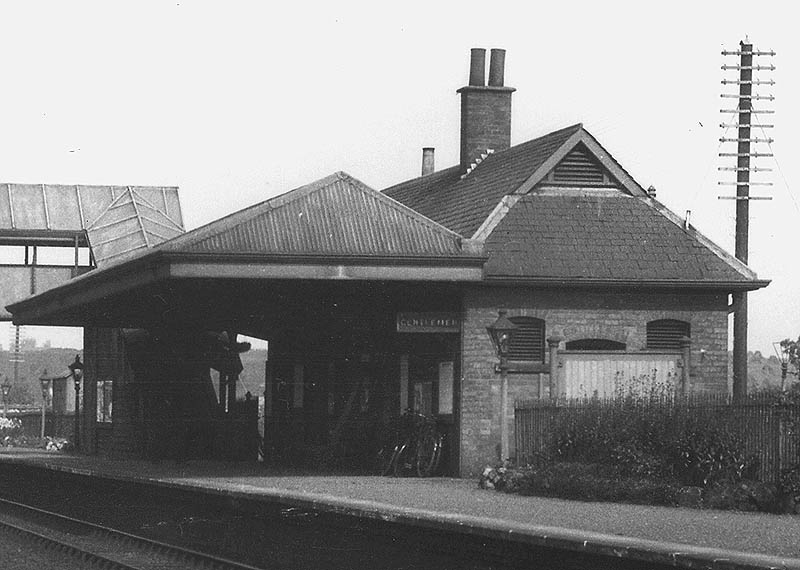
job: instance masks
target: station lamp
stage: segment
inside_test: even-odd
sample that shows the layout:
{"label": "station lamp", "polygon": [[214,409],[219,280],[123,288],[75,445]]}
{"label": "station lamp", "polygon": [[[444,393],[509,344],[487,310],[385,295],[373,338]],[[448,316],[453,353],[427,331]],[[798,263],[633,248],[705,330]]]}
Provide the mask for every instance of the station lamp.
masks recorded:
{"label": "station lamp", "polygon": [[773,342],[773,347],[779,360],[781,367],[781,392],[785,389],[786,380],[788,372],[788,368],[790,352],[789,347],[783,340],[779,342]]}
{"label": "station lamp", "polygon": [[74,380],[75,398],[74,427],[74,445],[77,451],[80,447],[80,408],[79,401],[81,383],[83,375],[84,366],[80,359],[80,355],[76,355],[75,360],[68,367]]}
{"label": "station lamp", "polygon": [[499,310],[498,317],[494,323],[486,328],[489,334],[495,347],[497,353],[501,360],[501,367],[505,364],[503,360],[507,359],[509,353],[511,340],[518,327],[506,317],[507,310]]}
{"label": "station lamp", "polygon": [[2,391],[3,403],[3,416],[7,416],[7,405],[8,399],[12,386],[7,377],[5,377],[3,381],[0,385],[0,390]]}
{"label": "station lamp", "polygon": [[40,381],[42,396],[41,423],[41,438],[44,439],[45,435],[45,420],[47,403],[49,398],[51,383],[52,385],[52,379],[48,374],[47,369],[44,369]]}
{"label": "station lamp", "polygon": [[500,412],[499,416],[500,428],[500,459],[503,463],[509,459],[509,440],[507,420],[508,398],[508,357],[510,350],[510,344],[514,334],[518,327],[506,317],[507,311],[501,309],[495,322],[491,325],[487,329],[500,361],[495,371],[500,373],[501,383]]}

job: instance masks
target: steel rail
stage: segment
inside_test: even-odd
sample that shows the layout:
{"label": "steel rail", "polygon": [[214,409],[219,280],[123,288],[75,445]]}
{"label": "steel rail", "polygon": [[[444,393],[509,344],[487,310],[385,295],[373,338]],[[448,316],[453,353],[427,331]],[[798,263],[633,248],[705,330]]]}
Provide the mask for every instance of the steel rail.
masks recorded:
{"label": "steel rail", "polygon": [[[221,570],[264,570],[254,566],[128,533],[105,526],[74,518],[9,500],[0,498],[0,532],[13,533],[41,545],[50,550],[66,554],[72,558],[109,570],[148,570],[152,568],[195,568]],[[124,561],[110,553],[108,547],[116,544],[128,557],[133,553],[134,561]],[[77,538],[71,540],[64,535],[76,534]],[[69,532],[59,527],[68,526]]]}

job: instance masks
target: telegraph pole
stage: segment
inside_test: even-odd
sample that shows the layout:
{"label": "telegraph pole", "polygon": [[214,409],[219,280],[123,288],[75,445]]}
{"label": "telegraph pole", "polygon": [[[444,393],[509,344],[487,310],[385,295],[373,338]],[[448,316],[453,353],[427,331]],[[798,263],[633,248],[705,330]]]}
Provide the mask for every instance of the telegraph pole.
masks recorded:
{"label": "telegraph pole", "polygon": [[[722,51],[723,56],[739,56],[739,65],[722,65],[723,70],[739,70],[739,76],[736,80],[722,79],[722,85],[738,84],[738,94],[723,93],[722,98],[734,98],[738,101],[736,109],[721,111],[738,117],[736,123],[721,123],[722,129],[737,128],[737,138],[720,137],[720,143],[736,142],[736,153],[720,153],[721,157],[736,157],[736,167],[719,167],[721,171],[736,170],[736,182],[720,181],[720,185],[736,185],[736,193],[734,197],[720,195],[720,199],[734,199],[736,204],[735,257],[744,263],[748,264],[749,222],[749,201],[754,200],[772,199],[770,197],[749,195],[751,186],[771,186],[772,182],[752,182],[749,173],[771,170],[754,166],[755,159],[762,157],[771,157],[772,153],[753,152],[753,145],[760,143],[772,144],[773,138],[752,136],[753,129],[768,129],[775,125],[757,124],[752,123],[752,116],[772,114],[773,110],[753,108],[753,100],[773,102],[774,96],[753,93],[753,85],[774,85],[774,80],[753,79],[753,71],[774,71],[774,66],[754,65],[754,56],[775,56],[774,52],[754,51],[752,43],[746,38],[740,44],[738,51]],[[747,393],[747,354],[748,306],[747,291],[733,293],[733,395],[735,402],[743,399]]]}

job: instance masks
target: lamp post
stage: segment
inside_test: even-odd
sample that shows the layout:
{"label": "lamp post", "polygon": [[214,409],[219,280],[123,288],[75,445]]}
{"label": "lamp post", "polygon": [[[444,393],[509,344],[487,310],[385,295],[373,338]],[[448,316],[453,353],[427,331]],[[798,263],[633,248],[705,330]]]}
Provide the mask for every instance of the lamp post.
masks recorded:
{"label": "lamp post", "polygon": [[46,409],[49,396],[52,379],[48,375],[47,369],[43,369],[43,374],[40,378],[40,382],[42,394],[41,424],[41,439],[45,439],[45,431]]}
{"label": "lamp post", "polygon": [[75,397],[74,428],[74,441],[75,449],[79,451],[80,445],[80,410],[79,401],[81,382],[83,375],[84,366],[80,359],[80,355],[76,355],[75,361],[68,366],[74,381]]}
{"label": "lamp post", "polygon": [[4,380],[0,386],[0,390],[2,390],[3,404],[3,417],[7,416],[8,406],[7,407],[8,398],[12,385],[9,381],[7,376]]}
{"label": "lamp post", "polygon": [[500,456],[501,462],[505,462],[509,457],[509,440],[507,420],[508,396],[508,357],[511,341],[514,333],[518,327],[506,317],[507,310],[499,310],[498,319],[487,329],[499,358],[499,366],[494,370],[500,373],[501,381],[500,408]]}
{"label": "lamp post", "polygon": [[780,362],[781,366],[781,392],[785,389],[786,380],[788,371],[789,355],[789,348],[781,342],[773,342],[773,347]]}

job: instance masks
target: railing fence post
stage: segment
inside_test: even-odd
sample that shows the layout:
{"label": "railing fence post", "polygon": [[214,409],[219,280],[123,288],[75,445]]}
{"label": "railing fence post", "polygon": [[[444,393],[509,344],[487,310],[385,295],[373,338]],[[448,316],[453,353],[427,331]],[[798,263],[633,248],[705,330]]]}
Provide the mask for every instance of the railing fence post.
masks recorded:
{"label": "railing fence post", "polygon": [[[549,383],[549,395],[551,400],[555,400],[559,395],[560,392],[558,378],[558,349],[562,338],[558,336],[552,336],[547,339],[549,350],[549,356],[550,360],[549,365],[549,374],[550,378]],[[540,400],[542,397],[541,392],[540,394]]]}
{"label": "railing fence post", "polygon": [[691,338],[684,336],[680,338],[680,346],[682,354],[683,365],[681,383],[681,394],[683,395],[687,394],[690,387],[691,357]]}

